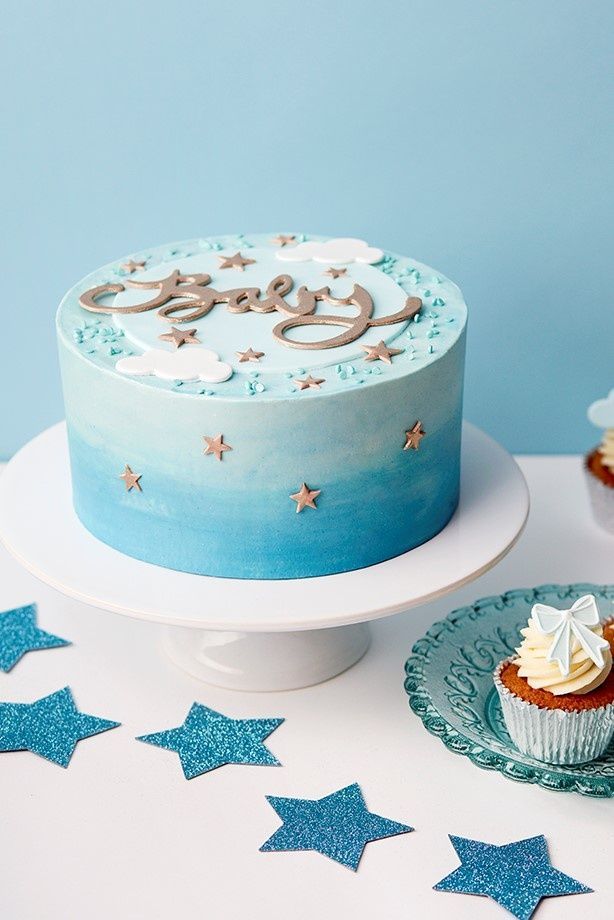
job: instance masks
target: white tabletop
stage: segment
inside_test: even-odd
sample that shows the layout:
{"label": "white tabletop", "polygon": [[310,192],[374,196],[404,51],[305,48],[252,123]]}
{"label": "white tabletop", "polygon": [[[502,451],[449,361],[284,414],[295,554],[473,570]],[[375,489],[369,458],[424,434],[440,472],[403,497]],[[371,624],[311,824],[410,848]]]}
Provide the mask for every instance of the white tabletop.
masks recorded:
{"label": "white tabletop", "polygon": [[[451,833],[499,844],[542,833],[548,838],[553,865],[595,889],[595,894],[545,900],[538,911],[538,918],[611,917],[613,893],[614,800],[595,800],[514,783],[448,752],[409,710],[403,687],[403,665],[412,645],[433,620],[478,597],[547,582],[614,582],[614,542],[591,522],[578,457],[528,457],[519,459],[531,490],[532,510],[525,535],[507,558],[480,580],[430,605],[373,624],[373,646],[365,658],[351,670],[325,684],[289,693],[248,695],[207,686],[176,670],[160,649],[160,627],[89,608],[40,584],[0,549],[0,610],[38,601],[40,626],[73,641],[72,647],[28,654],[8,676],[0,672],[0,701],[30,701],[69,684],[82,711],[123,722],[122,727],[79,743],[67,771],[28,752],[0,755],[0,916],[13,920],[182,920],[186,918],[268,920],[454,918],[476,920],[509,916],[487,899],[431,891],[433,885],[459,864],[446,835]],[[369,844],[356,874],[316,853],[259,853],[259,847],[280,824],[264,795],[318,798],[354,781],[359,782],[370,810],[415,827],[414,833]],[[286,717],[266,743],[284,765],[280,768],[228,766],[186,782],[175,754],[134,741],[134,736],[181,724],[194,700],[235,717]]]}

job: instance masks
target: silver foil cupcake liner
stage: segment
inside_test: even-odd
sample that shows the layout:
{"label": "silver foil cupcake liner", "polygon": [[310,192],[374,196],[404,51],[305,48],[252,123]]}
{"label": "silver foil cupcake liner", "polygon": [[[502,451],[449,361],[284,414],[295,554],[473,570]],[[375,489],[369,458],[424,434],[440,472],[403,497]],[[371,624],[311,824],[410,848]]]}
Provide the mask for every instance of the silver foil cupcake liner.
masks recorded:
{"label": "silver foil cupcake liner", "polygon": [[596,521],[603,529],[614,535],[614,488],[607,485],[599,479],[590,471],[585,462],[584,467],[584,473],[594,517]]}
{"label": "silver foil cupcake liner", "polygon": [[502,682],[500,676],[502,669],[514,659],[508,659],[501,662],[494,673],[494,682],[499,695],[506,727],[513,742],[521,752],[545,763],[569,765],[591,762],[604,754],[614,736],[614,703],[599,708],[570,712],[559,709],[545,709],[523,700],[510,691]]}

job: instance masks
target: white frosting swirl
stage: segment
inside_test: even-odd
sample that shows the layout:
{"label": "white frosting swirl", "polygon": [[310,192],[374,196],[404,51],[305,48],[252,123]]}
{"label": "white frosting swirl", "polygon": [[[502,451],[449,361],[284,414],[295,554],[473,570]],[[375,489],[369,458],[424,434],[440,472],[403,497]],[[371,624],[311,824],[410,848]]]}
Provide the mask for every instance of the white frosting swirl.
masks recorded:
{"label": "white frosting swirl", "polygon": [[[516,662],[519,668],[519,676],[524,677],[531,688],[546,690],[554,695],[573,694],[583,695],[595,689],[605,681],[612,668],[612,655],[609,647],[603,650],[604,667],[597,666],[574,635],[572,639],[569,674],[564,675],[556,661],[548,661],[547,656],[552,643],[552,637],[541,632],[533,614],[526,628],[521,630],[523,641],[517,650],[518,658]],[[598,637],[603,638],[603,627],[598,624],[590,629]]]}
{"label": "white frosting swirl", "polygon": [[599,450],[603,464],[614,474],[614,428],[610,428],[606,430]]}

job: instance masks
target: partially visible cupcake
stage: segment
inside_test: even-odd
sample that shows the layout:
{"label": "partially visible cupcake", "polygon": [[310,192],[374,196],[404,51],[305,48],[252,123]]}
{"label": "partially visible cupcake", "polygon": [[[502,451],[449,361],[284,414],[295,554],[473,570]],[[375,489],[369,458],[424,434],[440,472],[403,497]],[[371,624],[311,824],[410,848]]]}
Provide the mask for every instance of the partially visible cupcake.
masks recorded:
{"label": "partially visible cupcake", "polygon": [[585,472],[594,515],[598,524],[610,533],[614,533],[614,388],[605,399],[598,400],[589,407],[588,417],[591,422],[604,430],[603,442],[585,457]]}
{"label": "partially visible cupcake", "polygon": [[585,595],[577,600],[570,609],[561,610],[541,604],[534,604],[527,628],[521,630],[523,640],[517,651],[517,658],[503,660],[495,671],[494,680],[501,702],[504,719],[511,738],[520,751],[541,761],[554,764],[580,764],[599,758],[606,750],[614,736],[614,672],[612,667],[614,648],[614,624],[601,625],[595,596]]}

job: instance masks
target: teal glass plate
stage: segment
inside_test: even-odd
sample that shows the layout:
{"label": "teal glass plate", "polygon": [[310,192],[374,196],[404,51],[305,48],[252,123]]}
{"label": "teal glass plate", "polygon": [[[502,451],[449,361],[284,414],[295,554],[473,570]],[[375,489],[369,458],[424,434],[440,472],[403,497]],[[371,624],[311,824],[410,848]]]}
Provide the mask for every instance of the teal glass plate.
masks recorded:
{"label": "teal glass plate", "polygon": [[563,608],[584,594],[591,593],[596,596],[603,620],[614,616],[614,586],[598,586],[590,584],[569,585],[546,585],[531,589],[512,590],[502,595],[483,598],[471,605],[451,612],[447,618],[434,624],[414,646],[407,662],[405,686],[411,708],[422,720],[427,730],[441,739],[451,752],[466,756],[478,767],[501,772],[507,778],[522,782],[534,783],[551,790],[570,791],[597,797],[614,797],[614,743],[600,760],[578,766],[548,765],[520,753],[512,743],[506,730],[492,676],[497,663],[512,654],[519,643],[519,629],[526,625],[532,605],[537,602]]}

